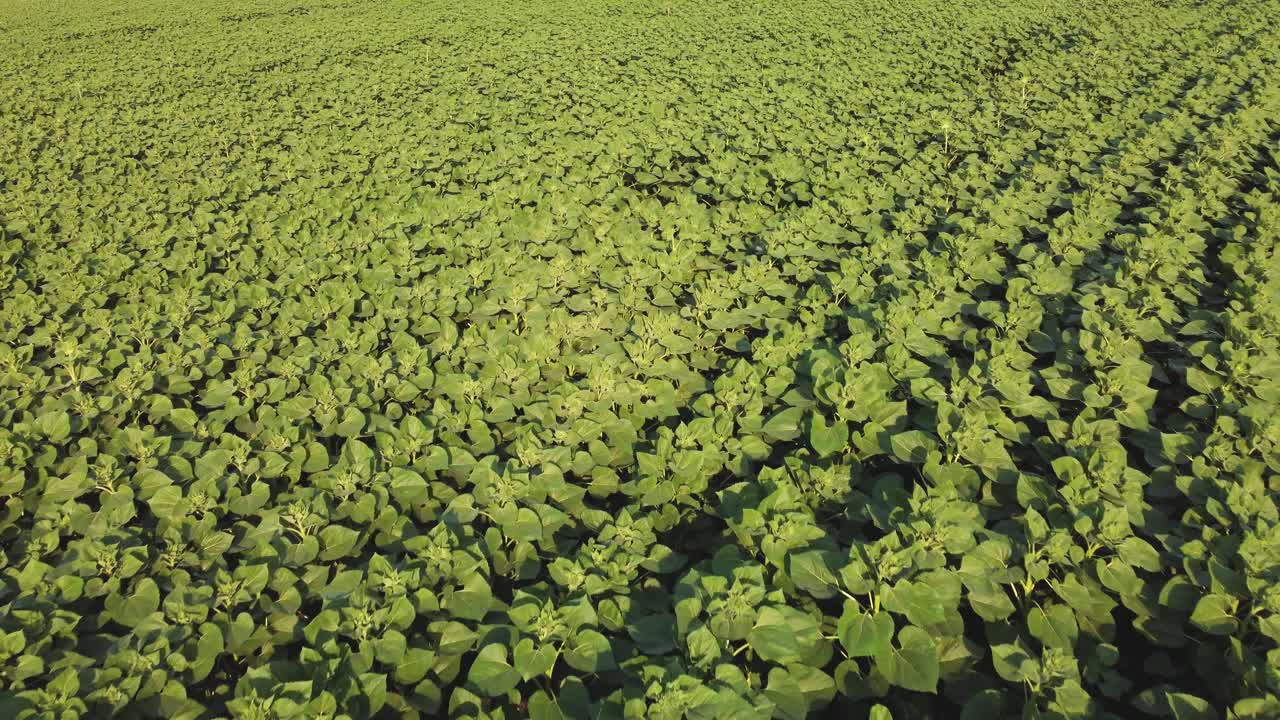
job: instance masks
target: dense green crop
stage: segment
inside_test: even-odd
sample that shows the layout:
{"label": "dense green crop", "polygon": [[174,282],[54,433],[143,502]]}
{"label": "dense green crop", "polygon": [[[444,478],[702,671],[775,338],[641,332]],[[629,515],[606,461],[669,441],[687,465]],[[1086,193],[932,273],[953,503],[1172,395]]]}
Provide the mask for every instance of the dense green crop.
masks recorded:
{"label": "dense green crop", "polygon": [[0,718],[742,718],[1253,718],[1280,718],[1280,1],[1272,0],[973,0],[533,0],[529,2],[0,0]]}

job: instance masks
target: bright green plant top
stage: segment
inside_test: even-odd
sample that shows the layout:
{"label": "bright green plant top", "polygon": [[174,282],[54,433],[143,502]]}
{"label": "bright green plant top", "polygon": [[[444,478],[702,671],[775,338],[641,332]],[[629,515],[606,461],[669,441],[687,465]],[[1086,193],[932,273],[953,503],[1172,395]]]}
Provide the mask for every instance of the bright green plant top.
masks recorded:
{"label": "bright green plant top", "polygon": [[1280,3],[1276,1],[533,0],[529,2],[0,0],[0,718],[650,718],[654,719],[1280,718]]}

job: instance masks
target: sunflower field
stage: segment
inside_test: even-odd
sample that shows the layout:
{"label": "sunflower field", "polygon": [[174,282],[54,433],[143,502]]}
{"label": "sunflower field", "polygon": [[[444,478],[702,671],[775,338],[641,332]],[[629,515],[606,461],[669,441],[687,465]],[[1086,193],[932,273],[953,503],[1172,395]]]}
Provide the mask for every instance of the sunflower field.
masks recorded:
{"label": "sunflower field", "polygon": [[192,0],[0,0],[0,718],[654,720],[1087,720],[1276,720],[1280,702],[1280,0],[527,0]]}

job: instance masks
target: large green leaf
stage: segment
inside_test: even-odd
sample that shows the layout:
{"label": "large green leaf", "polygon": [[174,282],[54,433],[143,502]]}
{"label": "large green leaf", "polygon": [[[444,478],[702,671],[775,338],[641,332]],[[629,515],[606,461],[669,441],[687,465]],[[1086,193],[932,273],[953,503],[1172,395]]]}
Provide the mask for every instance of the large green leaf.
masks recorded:
{"label": "large green leaf", "polygon": [[800,435],[804,412],[801,408],[791,407],[776,413],[767,420],[762,427],[762,432],[770,438],[776,441],[786,441],[795,439]]}
{"label": "large green leaf", "polygon": [[1210,594],[1203,597],[1197,602],[1190,618],[1192,623],[1204,632],[1214,635],[1229,635],[1235,632],[1239,622],[1235,616],[1236,601],[1228,596],[1215,594]]}
{"label": "large green leaf", "polygon": [[846,652],[853,657],[883,655],[889,651],[894,631],[894,622],[888,613],[871,614],[862,611],[850,603],[846,603],[845,611],[840,619],[838,627],[838,637]]}
{"label": "large green leaf", "polygon": [[819,456],[826,457],[840,453],[847,447],[849,439],[849,432],[847,423],[843,420],[838,419],[833,422],[828,422],[820,413],[814,413],[810,418],[809,439],[810,445]]}
{"label": "large green leaf", "polygon": [[763,659],[782,664],[801,661],[822,638],[816,620],[810,614],[788,607],[766,606],[760,610],[748,636],[748,641],[753,651]]}
{"label": "large green leaf", "polygon": [[1044,608],[1034,607],[1028,612],[1027,621],[1029,632],[1047,647],[1070,650],[1074,644],[1078,634],[1078,628],[1074,613],[1064,605],[1051,604]]}
{"label": "large green leaf", "polygon": [[106,603],[107,609],[115,621],[127,627],[132,628],[137,626],[152,614],[158,611],[160,603],[160,592],[156,583],[149,578],[141,578],[124,597],[113,595],[109,596]]}
{"label": "large green leaf", "polygon": [[507,649],[504,645],[490,644],[481,649],[471,666],[468,676],[468,683],[484,696],[492,697],[504,694],[513,689],[520,681],[520,675],[507,661]]}
{"label": "large green leaf", "polygon": [[568,665],[580,671],[595,673],[616,667],[611,644],[605,636],[595,630],[587,629],[578,632],[565,643],[563,650],[565,660]]}
{"label": "large green leaf", "polygon": [[903,462],[922,464],[927,460],[928,453],[937,449],[937,441],[928,433],[918,430],[913,430],[894,434],[890,440],[890,446],[895,457]]}
{"label": "large green leaf", "polygon": [[940,673],[939,657],[936,642],[926,631],[913,626],[906,626],[899,631],[896,645],[883,650],[875,656],[876,665],[888,680],[895,685],[909,690],[932,693],[936,691]]}

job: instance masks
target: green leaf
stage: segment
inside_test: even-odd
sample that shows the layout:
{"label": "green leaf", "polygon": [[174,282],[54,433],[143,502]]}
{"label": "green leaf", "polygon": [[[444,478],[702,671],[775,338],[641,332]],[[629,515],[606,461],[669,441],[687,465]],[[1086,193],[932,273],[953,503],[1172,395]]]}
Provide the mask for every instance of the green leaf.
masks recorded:
{"label": "green leaf", "polygon": [[1228,596],[1217,594],[1211,594],[1203,597],[1197,602],[1190,619],[1195,626],[1209,634],[1224,636],[1234,634],[1239,622],[1235,616],[1236,601]]}
{"label": "green leaf", "polygon": [[392,666],[398,666],[403,662],[407,648],[407,640],[403,634],[395,630],[384,630],[380,636],[372,642],[375,658],[381,663]]}
{"label": "green leaf", "polygon": [[786,669],[775,667],[769,670],[767,685],[764,694],[774,705],[773,717],[783,720],[805,720],[810,715],[811,703],[797,681]]}
{"label": "green leaf", "polygon": [[568,720],[567,716],[562,712],[558,704],[544,691],[538,689],[528,701],[529,720]]}
{"label": "green leaf", "polygon": [[360,532],[340,525],[330,525],[321,530],[319,535],[323,549],[318,559],[325,561],[330,561],[350,555],[360,539]]}
{"label": "green leaf", "polygon": [[80,689],[80,684],[78,674],[74,668],[68,667],[52,679],[47,685],[47,689],[55,695],[68,698],[74,697]]}
{"label": "green leaf", "polygon": [[59,410],[43,414],[39,417],[38,422],[41,432],[53,443],[60,444],[69,437],[71,430],[70,416],[67,412]]}
{"label": "green leaf", "polygon": [[1131,566],[1119,558],[1114,558],[1104,561],[1097,561],[1096,568],[1098,577],[1105,587],[1122,596],[1127,597],[1139,595],[1143,588],[1143,583]]}
{"label": "green leaf", "polygon": [[810,444],[820,458],[834,455],[843,451],[847,448],[849,439],[849,429],[846,421],[839,419],[828,426],[825,416],[815,412],[811,417],[809,433]]}
{"label": "green leaf", "polygon": [[196,657],[189,667],[193,674],[193,680],[198,681],[203,680],[212,670],[218,659],[225,649],[224,635],[219,627],[212,623],[206,623],[200,627],[200,634],[196,648]]}
{"label": "green leaf", "polygon": [[1197,696],[1186,693],[1174,692],[1168,694],[1167,699],[1172,716],[1177,720],[1216,720],[1219,716],[1208,701]]}
{"label": "green leaf", "polygon": [[327,449],[322,444],[312,441],[306,447],[306,458],[301,471],[308,473],[314,473],[321,472],[330,468],[331,462]]}
{"label": "green leaf", "polygon": [[819,599],[834,597],[837,591],[837,580],[831,569],[833,563],[841,562],[838,554],[820,550],[812,550],[787,556],[788,574],[797,587]]}
{"label": "green leaf", "polygon": [[439,628],[440,636],[436,651],[441,655],[448,656],[460,655],[471,649],[478,637],[477,633],[461,623],[450,621]]}
{"label": "green leaf", "polygon": [[493,605],[492,589],[488,580],[476,572],[468,578],[462,589],[455,591],[449,604],[450,611],[458,618],[478,621],[483,619]]}
{"label": "green leaf", "polygon": [[231,546],[234,540],[234,536],[230,533],[226,532],[216,532],[206,536],[199,542],[198,547],[201,555],[207,558],[217,558],[222,556]]}
{"label": "green leaf", "polygon": [[199,417],[195,411],[189,408],[175,408],[169,412],[169,421],[179,432],[186,433],[192,433],[199,421]]}
{"label": "green leaf", "polygon": [[835,683],[833,678],[822,670],[810,665],[800,664],[788,666],[787,670],[792,679],[803,693],[811,706],[818,707],[824,706],[832,700],[835,694]]}
{"label": "green leaf", "polygon": [[937,450],[937,442],[930,434],[919,430],[913,430],[895,434],[891,437],[890,444],[894,457],[903,462],[917,464],[924,464],[927,459],[928,453]]}
{"label": "green leaf", "polygon": [[231,458],[229,452],[224,449],[216,449],[205,453],[197,460],[195,466],[196,478],[202,481],[213,482],[221,480],[224,476],[226,468]]}
{"label": "green leaf", "polygon": [[748,635],[748,641],[753,651],[763,659],[782,664],[799,662],[821,638],[817,622],[811,615],[789,607],[766,606],[760,610],[755,623]]}
{"label": "green leaf", "polygon": [[180,488],[173,485],[160,488],[147,502],[148,506],[155,517],[161,520],[171,520],[179,516],[179,507],[183,501],[183,496]]}
{"label": "green leaf", "polygon": [[1028,613],[1027,621],[1029,632],[1047,647],[1069,650],[1073,647],[1078,634],[1078,628],[1074,613],[1065,605],[1051,604],[1045,610],[1034,606]]}
{"label": "green leaf", "polygon": [[341,437],[348,438],[354,438],[360,435],[366,423],[366,419],[360,411],[353,407],[348,407],[345,411],[341,422],[334,428],[335,434]]}
{"label": "green leaf", "polygon": [[235,384],[229,381],[218,381],[210,384],[203,395],[201,400],[201,404],[209,408],[216,408],[225,406],[234,396],[236,391]]}
{"label": "green leaf", "polygon": [[868,657],[883,654],[889,651],[894,633],[894,624],[891,616],[887,613],[870,614],[862,611],[851,602],[846,601],[844,613],[838,622],[837,633],[840,642],[850,657]]}
{"label": "green leaf", "polygon": [[781,411],[772,416],[766,421],[761,430],[765,435],[776,441],[789,441],[799,437],[801,425],[804,415],[804,411],[796,406]]}
{"label": "green leaf", "polygon": [[23,630],[19,629],[7,634],[0,635],[0,650],[6,654],[12,656],[20,654],[26,646],[26,640]]}
{"label": "green leaf", "polygon": [[1162,568],[1159,554],[1151,544],[1144,540],[1135,536],[1131,536],[1124,539],[1118,547],[1118,551],[1120,558],[1129,564],[1150,572],[1160,572]]}
{"label": "green leaf", "polygon": [[1002,715],[1003,706],[1003,697],[999,691],[994,689],[986,689],[972,696],[966,701],[961,712],[959,720],[995,720],[1006,716]]}
{"label": "green leaf", "polygon": [[1171,717],[1175,720],[1216,720],[1220,717],[1209,702],[1197,696],[1182,692],[1178,692],[1177,688],[1167,685],[1161,685],[1143,690],[1133,700],[1133,705],[1146,714],[1161,717]]}
{"label": "green leaf", "polygon": [[371,716],[376,716],[385,703],[387,694],[386,685],[387,676],[382,673],[369,672],[358,675],[360,694]]}
{"label": "green leaf", "polygon": [[513,655],[515,667],[525,681],[536,677],[549,674],[553,669],[558,653],[555,647],[551,644],[537,645],[531,638],[525,638],[516,644]]}
{"label": "green leaf", "polygon": [[1186,377],[1187,384],[1191,389],[1204,394],[1212,394],[1222,383],[1222,379],[1216,375],[1195,366],[1187,368]]}
{"label": "green leaf", "polygon": [[942,600],[934,589],[927,584],[902,581],[883,592],[882,603],[885,609],[905,615],[910,623],[920,626],[929,626],[944,622],[945,610]]}
{"label": "green leaf", "polygon": [[1013,643],[994,644],[991,649],[993,665],[998,675],[1005,680],[1012,683],[1037,680],[1039,676],[1039,663],[1027,652],[1017,644]]}
{"label": "green leaf", "polygon": [[868,720],[893,720],[892,712],[885,705],[877,704],[872,706],[868,714]]}
{"label": "green leaf", "polygon": [[1002,586],[983,578],[972,581],[966,581],[968,591],[967,598],[970,606],[977,615],[988,622],[997,622],[1003,620],[1013,614],[1016,609],[1006,590]]}
{"label": "green leaf", "polygon": [[402,660],[396,667],[394,677],[395,681],[403,685],[414,685],[426,676],[436,658],[435,653],[425,648],[408,648],[405,652]]}
{"label": "green leaf", "polygon": [[390,471],[390,492],[392,497],[401,508],[413,508],[427,501],[430,495],[428,485],[425,479],[415,471],[403,468],[396,468]]}
{"label": "green leaf", "polygon": [[543,533],[543,527],[540,519],[534,511],[528,508],[520,508],[517,512],[515,521],[510,523],[510,527],[504,527],[509,537],[516,540],[535,543],[542,539]]}
{"label": "green leaf", "polygon": [[227,631],[226,640],[227,651],[234,655],[241,655],[250,649],[250,642],[255,629],[254,617],[246,612],[241,612],[235,616]]}
{"label": "green leaf", "polygon": [[73,500],[88,491],[91,485],[83,474],[77,474],[69,476],[52,477],[48,480],[41,498],[41,503],[50,507],[63,504]]}
{"label": "green leaf", "polygon": [[586,629],[575,634],[564,646],[564,657],[566,662],[570,667],[583,672],[594,673],[615,668],[616,666],[610,643],[605,636],[594,630]]}
{"label": "green leaf", "polygon": [[1202,591],[1186,576],[1176,575],[1171,577],[1161,590],[1159,596],[1160,604],[1173,609],[1185,612],[1191,612],[1202,596]]}
{"label": "green leaf", "polygon": [[108,597],[107,609],[115,621],[129,628],[134,628],[151,615],[159,610],[160,596],[158,585],[149,578],[142,578],[124,598],[120,599],[114,595]]}
{"label": "green leaf", "polygon": [[933,638],[925,631],[914,626],[906,626],[898,633],[898,646],[882,652],[875,656],[877,667],[892,684],[918,692],[936,693],[940,672],[940,664],[937,646]]}
{"label": "green leaf", "polygon": [[139,500],[146,501],[153,497],[155,493],[162,489],[173,485],[173,480],[163,472],[153,469],[148,469],[137,473],[134,478],[137,486],[137,496]]}
{"label": "green leaf", "polygon": [[1076,458],[1069,456],[1062,456],[1052,461],[1051,466],[1057,476],[1063,483],[1070,484],[1084,477],[1085,473],[1083,465]]}
{"label": "green leaf", "polygon": [[642,617],[627,624],[627,632],[641,652],[651,655],[658,655],[665,654],[673,650],[676,644],[675,629],[676,622],[674,616],[666,613],[661,613]]}
{"label": "green leaf", "polygon": [[505,694],[517,686],[520,681],[520,674],[507,661],[507,648],[500,644],[490,644],[481,649],[471,666],[468,676],[468,683],[482,696],[493,697]]}
{"label": "green leaf", "polygon": [[685,643],[688,655],[695,665],[708,666],[720,658],[723,653],[721,643],[707,626],[700,625],[688,634]]}

